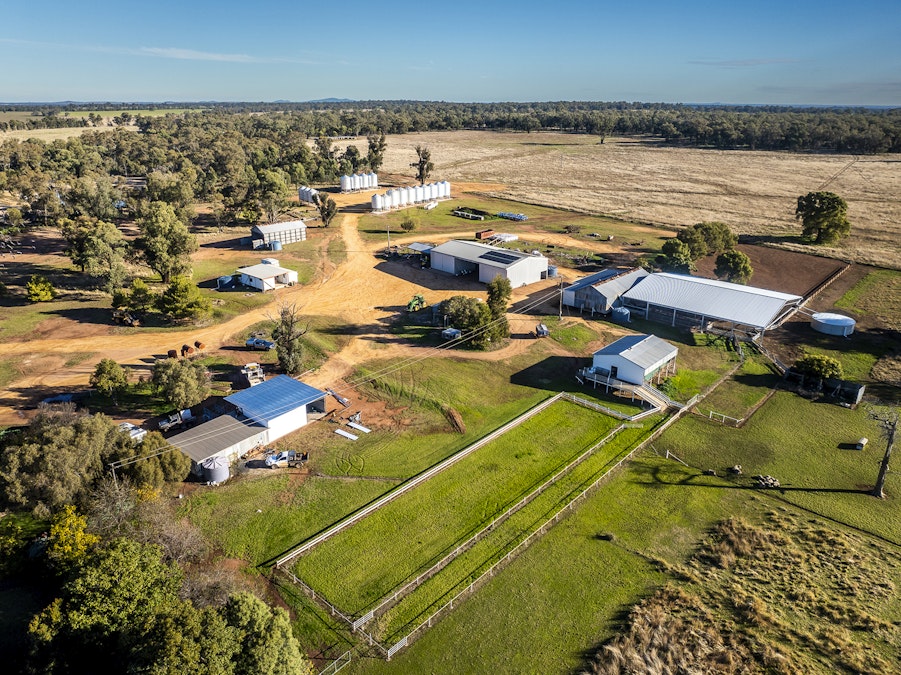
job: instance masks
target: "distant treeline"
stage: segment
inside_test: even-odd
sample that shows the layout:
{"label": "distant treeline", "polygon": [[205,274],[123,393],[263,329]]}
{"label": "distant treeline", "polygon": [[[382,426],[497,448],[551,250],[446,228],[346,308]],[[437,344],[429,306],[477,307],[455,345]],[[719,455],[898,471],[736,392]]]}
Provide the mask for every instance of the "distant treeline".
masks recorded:
{"label": "distant treeline", "polygon": [[[398,101],[358,101],[354,102],[268,103],[183,103],[161,104],[111,103],[5,106],[6,111],[27,110],[34,114],[30,118],[0,122],[0,129],[32,129],[67,126],[118,125],[136,121],[127,111],[137,108],[152,110],[198,108],[198,114],[220,116],[225,114],[272,113],[294,118],[291,126],[309,136],[359,136],[377,133],[400,134],[415,131],[481,129],[529,132],[543,130],[599,135],[646,135],[660,138],[669,144],[726,149],[755,149],[870,154],[901,151],[901,109],[794,107],[772,106],[701,106],[615,102],[465,103]],[[66,113],[116,109],[124,113],[108,121],[97,115],[73,118]],[[149,115],[135,118],[149,128]]]}

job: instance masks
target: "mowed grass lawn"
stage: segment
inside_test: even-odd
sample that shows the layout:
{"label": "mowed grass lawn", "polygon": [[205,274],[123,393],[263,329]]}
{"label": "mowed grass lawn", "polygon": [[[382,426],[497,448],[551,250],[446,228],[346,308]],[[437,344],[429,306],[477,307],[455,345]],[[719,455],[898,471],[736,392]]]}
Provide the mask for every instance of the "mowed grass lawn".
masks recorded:
{"label": "mowed grass lawn", "polygon": [[394,484],[389,481],[365,480],[347,480],[313,477],[306,478],[302,484],[293,484],[289,473],[272,476],[239,478],[216,488],[203,488],[184,501],[179,514],[186,516],[214,542],[226,557],[245,560],[252,565],[260,565],[311,536],[390,489]]}
{"label": "mowed grass lawn", "polygon": [[294,567],[295,573],[343,610],[353,613],[360,612],[410,577],[427,568],[460,542],[485,526],[494,518],[580,454],[616,426],[616,420],[570,403],[558,402],[457,463],[301,557]]}
{"label": "mowed grass lawn", "polygon": [[[865,409],[850,410],[827,403],[811,402],[792,393],[779,391],[758,410],[742,428],[734,429],[694,416],[685,417],[667,431],[655,445],[660,451],[669,450],[692,466],[715,469],[722,473],[730,466],[741,464],[744,474],[733,481],[735,486],[748,487],[753,485],[752,475],[772,475],[780,481],[783,489],[767,491],[767,494],[811,510],[815,513],[901,543],[901,476],[890,472],[886,485],[887,499],[879,500],[868,494],[875,481],[885,447],[875,423],[868,419]],[[863,452],[852,449],[859,437],[866,437],[871,440]]]}
{"label": "mowed grass lawn", "polygon": [[[585,665],[584,654],[616,634],[627,609],[671,578],[663,570],[670,564],[681,564],[713,524],[740,509],[747,492],[716,489],[725,482],[652,455],[641,455],[619,472],[476,592],[389,662],[379,659],[355,659],[346,670],[351,673],[378,674],[432,673],[436,675],[462,673],[570,673]],[[693,482],[709,484],[710,489],[697,489]]]}
{"label": "mowed grass lawn", "polygon": [[543,492],[505,521],[497,526],[470,549],[453,560],[441,572],[424,583],[389,610],[379,622],[379,634],[389,638],[389,644],[403,636],[440,608],[544,524],[614,466],[616,462],[644,438],[660,419],[656,417],[637,427],[615,430],[607,442],[559,478]]}

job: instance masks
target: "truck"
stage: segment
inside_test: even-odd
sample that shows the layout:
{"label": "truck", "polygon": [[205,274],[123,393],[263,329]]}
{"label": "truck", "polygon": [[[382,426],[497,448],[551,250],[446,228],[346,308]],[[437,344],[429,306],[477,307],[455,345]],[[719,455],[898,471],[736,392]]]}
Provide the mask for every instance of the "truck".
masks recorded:
{"label": "truck", "polygon": [[186,409],[184,410],[170,413],[167,417],[160,421],[158,426],[161,432],[166,432],[174,428],[193,421],[194,419],[190,409]]}
{"label": "truck", "polygon": [[249,337],[245,343],[247,348],[253,350],[266,351],[274,349],[276,345],[274,341],[267,340],[261,337]]}

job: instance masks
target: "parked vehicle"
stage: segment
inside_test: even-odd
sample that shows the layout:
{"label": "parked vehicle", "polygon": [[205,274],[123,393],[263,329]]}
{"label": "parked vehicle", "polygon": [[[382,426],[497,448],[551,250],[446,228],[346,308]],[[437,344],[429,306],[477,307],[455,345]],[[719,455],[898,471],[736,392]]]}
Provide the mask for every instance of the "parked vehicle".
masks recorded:
{"label": "parked vehicle", "polygon": [[266,466],[273,469],[283,466],[288,466],[297,461],[297,453],[293,450],[289,450],[267,456],[265,460]]}
{"label": "parked vehicle", "polygon": [[142,442],[148,431],[138,426],[128,422],[123,422],[119,424],[119,430],[128,433],[131,439],[137,443]]}
{"label": "parked vehicle", "polygon": [[141,325],[140,320],[138,316],[125,310],[115,309],[112,312],[112,317],[115,322],[126,326],[137,327]]}
{"label": "parked vehicle", "polygon": [[276,345],[275,342],[258,337],[247,338],[246,345],[247,349],[266,351],[274,349]]}
{"label": "parked vehicle", "polygon": [[184,410],[175,412],[170,414],[164,419],[159,422],[159,427],[160,431],[165,432],[175,427],[193,422],[194,418],[189,408]]}

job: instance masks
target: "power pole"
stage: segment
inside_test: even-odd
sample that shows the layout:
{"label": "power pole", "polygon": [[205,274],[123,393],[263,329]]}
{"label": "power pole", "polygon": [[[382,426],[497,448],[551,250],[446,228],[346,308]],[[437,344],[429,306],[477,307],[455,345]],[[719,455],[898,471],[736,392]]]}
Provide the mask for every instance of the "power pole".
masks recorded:
{"label": "power pole", "polygon": [[886,447],[872,495],[880,499],[884,498],[884,485],[888,471],[890,459],[897,429],[899,418],[899,413],[897,408],[890,408],[884,412],[872,410],[869,411],[868,416],[879,423],[883,436],[886,440]]}

